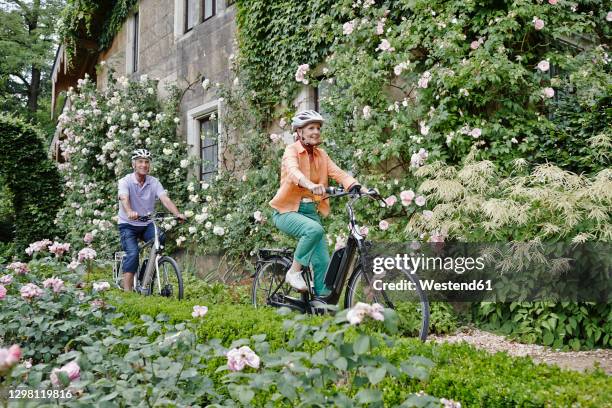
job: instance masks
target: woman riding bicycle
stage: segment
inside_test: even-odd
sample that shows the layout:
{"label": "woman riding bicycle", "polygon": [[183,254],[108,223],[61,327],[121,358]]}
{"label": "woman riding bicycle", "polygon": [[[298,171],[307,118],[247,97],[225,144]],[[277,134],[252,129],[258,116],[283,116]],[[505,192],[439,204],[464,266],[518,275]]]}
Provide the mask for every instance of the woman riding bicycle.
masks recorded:
{"label": "woman riding bicycle", "polygon": [[274,208],[273,219],[275,225],[282,231],[299,239],[292,265],[286,275],[285,281],[298,291],[307,291],[307,286],[301,274],[302,268],[311,264],[314,272],[314,288],[316,296],[325,297],[331,292],[323,283],[330,259],[325,234],[318,212],[326,218],[330,210],[329,201],[319,199],[324,194],[330,177],[352,192],[361,191],[361,187],[355,179],[343,171],[332,161],[324,150],[318,147],[322,143],[320,130],[324,120],[320,114],[312,109],[297,113],[292,122],[292,130],[297,133],[297,141],[286,147],[282,160],[280,188],[269,204]]}

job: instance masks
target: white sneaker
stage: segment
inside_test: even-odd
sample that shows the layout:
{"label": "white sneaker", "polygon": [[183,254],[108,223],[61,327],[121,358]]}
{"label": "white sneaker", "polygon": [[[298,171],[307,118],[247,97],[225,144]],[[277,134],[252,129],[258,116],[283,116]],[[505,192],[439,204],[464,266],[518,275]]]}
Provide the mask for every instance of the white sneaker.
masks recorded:
{"label": "white sneaker", "polygon": [[296,272],[296,271],[289,270],[286,275],[285,279],[285,283],[286,282],[295,289],[301,292],[307,290],[307,287],[306,283],[303,278],[300,271]]}

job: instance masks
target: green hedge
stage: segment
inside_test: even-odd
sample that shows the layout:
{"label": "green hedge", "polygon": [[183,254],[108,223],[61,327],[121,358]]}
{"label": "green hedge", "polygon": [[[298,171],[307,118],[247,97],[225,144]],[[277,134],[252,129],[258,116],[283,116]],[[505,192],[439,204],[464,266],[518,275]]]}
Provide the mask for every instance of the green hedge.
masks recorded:
{"label": "green hedge", "polygon": [[58,229],[54,223],[55,216],[63,200],[61,196],[61,178],[55,166],[47,157],[42,136],[36,128],[20,119],[0,113],[0,148],[3,152],[0,156],[0,179],[4,180],[10,191],[15,220],[15,238],[16,250],[20,252],[30,243],[45,238],[52,238],[58,233]]}
{"label": "green hedge", "polygon": [[[383,390],[386,407],[401,403],[411,393],[423,390],[429,394],[461,401],[463,407],[509,407],[524,406],[535,407],[580,405],[578,406],[604,406],[610,399],[612,380],[601,371],[585,374],[560,369],[559,367],[533,363],[529,358],[513,358],[504,353],[492,355],[465,344],[442,344],[422,343],[416,339],[398,338],[394,348],[381,347],[378,351],[393,362],[405,361],[411,356],[424,356],[436,363],[429,378],[423,381],[407,379],[400,384],[387,379]],[[285,318],[272,309],[255,309],[248,305],[211,305],[208,313],[197,330],[198,341],[203,342],[217,337],[226,347],[234,340],[264,333],[272,349],[285,345],[290,335],[283,328],[282,322]],[[114,294],[112,301],[124,317],[116,321],[116,325],[132,322],[140,325],[140,316],[144,314],[155,316],[160,313],[167,314],[170,322],[190,321],[193,304],[203,304],[203,299],[184,302],[172,301],[160,303],[157,299],[123,294]],[[208,373],[213,377],[217,366],[225,363],[219,359],[217,363],[211,362]],[[307,317],[312,325],[323,321],[326,317]],[[318,344],[309,342],[305,347],[311,353],[317,350]],[[374,324],[370,326],[372,334],[378,332],[380,328]]]}

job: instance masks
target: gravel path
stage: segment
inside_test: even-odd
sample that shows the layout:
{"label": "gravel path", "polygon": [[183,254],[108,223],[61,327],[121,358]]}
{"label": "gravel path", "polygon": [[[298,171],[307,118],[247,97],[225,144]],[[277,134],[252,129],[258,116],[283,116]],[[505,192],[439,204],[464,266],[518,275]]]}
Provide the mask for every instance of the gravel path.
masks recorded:
{"label": "gravel path", "polygon": [[453,343],[466,342],[477,348],[485,350],[491,353],[502,352],[506,352],[512,356],[528,356],[538,363],[554,364],[566,369],[581,371],[586,371],[595,368],[597,363],[608,375],[612,375],[612,349],[601,349],[582,351],[571,351],[565,352],[556,350],[546,346],[518,343],[519,342],[509,340],[502,336],[494,334],[474,328],[464,328],[460,330],[463,330],[453,335],[432,335],[428,337],[428,341]]}

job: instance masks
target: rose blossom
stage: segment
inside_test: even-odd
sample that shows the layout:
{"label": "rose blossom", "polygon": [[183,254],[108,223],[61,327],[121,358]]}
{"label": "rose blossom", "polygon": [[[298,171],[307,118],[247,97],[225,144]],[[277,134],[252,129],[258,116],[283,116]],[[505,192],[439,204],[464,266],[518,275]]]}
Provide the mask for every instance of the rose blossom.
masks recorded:
{"label": "rose blossom", "polygon": [[539,17],[534,17],[533,21],[534,27],[538,31],[543,29],[545,24],[543,20],[538,18]]}
{"label": "rose blossom", "polygon": [[476,50],[478,47],[479,49],[480,43],[476,40],[475,40],[471,42],[470,47],[472,50]]}
{"label": "rose blossom", "polygon": [[469,133],[473,138],[477,138],[481,136],[482,132],[483,131],[479,128],[473,128]]}
{"label": "rose blossom", "polygon": [[20,291],[21,297],[27,300],[32,298],[41,296],[44,292],[39,287],[32,283],[29,283],[21,287]]}
{"label": "rose blossom", "polygon": [[44,240],[37,241],[33,243],[31,243],[25,251],[30,257],[33,253],[42,251],[47,249],[49,245],[53,244],[51,243],[53,242],[48,239],[44,239]]}
{"label": "rose blossom", "polygon": [[549,62],[547,60],[543,60],[538,63],[537,68],[542,72],[546,72],[549,70],[550,66]]}
{"label": "rose blossom", "polygon": [[94,238],[93,234],[91,232],[87,232],[84,237],[83,240],[86,244],[91,244],[92,241],[93,243]]}
{"label": "rose blossom", "polygon": [[20,262],[13,262],[6,267],[6,269],[11,270],[12,270],[17,274],[24,274],[28,272],[29,270],[27,264]]}
{"label": "rose blossom", "polygon": [[426,204],[426,200],[424,196],[421,195],[417,197],[416,196],[415,203],[418,206],[424,206]]}
{"label": "rose blossom", "polygon": [[7,285],[11,284],[13,279],[12,275],[8,274],[6,275],[2,275],[4,276],[0,277],[0,284]]}
{"label": "rose blossom", "polygon": [[276,142],[282,139],[282,137],[280,135],[273,133],[271,134],[270,135],[270,139],[272,142]]}
{"label": "rose blossom", "polygon": [[343,34],[345,35],[351,35],[354,29],[354,21],[350,21],[343,24]]}
{"label": "rose blossom", "polygon": [[371,113],[372,111],[370,106],[367,105],[363,107],[363,118],[367,120],[371,118]]}
{"label": "rose blossom", "polygon": [[257,210],[259,211],[255,211],[253,215],[256,222],[261,222],[263,221],[263,217],[261,211]]}
{"label": "rose blossom", "polygon": [[389,223],[387,221],[383,220],[382,219],[379,223],[379,228],[384,231],[388,229],[389,227]]}
{"label": "rose blossom", "polygon": [[242,346],[242,347],[229,350],[226,354],[228,360],[227,364],[229,369],[232,371],[240,371],[244,369],[247,365],[253,368],[259,368],[260,363],[260,359],[254,351],[247,346]]}
{"label": "rose blossom", "polygon": [[423,166],[425,162],[428,157],[428,152],[424,148],[420,148],[419,152],[415,153],[411,156],[411,167],[413,167],[417,168]]}
{"label": "rose blossom", "polygon": [[558,1],[559,0],[548,0],[548,3],[552,5],[556,5]]}
{"label": "rose blossom", "polygon": [[305,76],[309,70],[310,69],[309,64],[301,64],[303,65],[299,65],[297,70],[295,74],[295,79],[297,82],[301,82],[305,84],[308,84],[308,80],[306,78],[305,80]]}
{"label": "rose blossom", "polygon": [[545,87],[542,91],[544,97],[549,98],[550,98],[554,97],[555,93],[554,89],[550,87]]}
{"label": "rose blossom", "polygon": [[3,300],[6,296],[7,291],[5,287],[1,284],[0,285],[0,300]]}
{"label": "rose blossom", "polygon": [[55,257],[60,257],[65,253],[69,251],[70,247],[70,243],[63,243],[53,242],[53,244],[48,247],[49,251],[54,254],[57,256]]}
{"label": "rose blossom", "polygon": [[2,375],[8,371],[12,367],[19,362],[22,353],[19,344],[15,344],[8,348],[0,348],[0,375]]}
{"label": "rose blossom", "polygon": [[381,311],[385,310],[383,306],[377,303],[370,305],[362,302],[358,302],[354,307],[349,310],[346,317],[347,317],[348,322],[352,325],[360,324],[366,316],[368,316],[375,320],[382,321],[384,320],[384,316]]}
{"label": "rose blossom", "polygon": [[410,205],[415,196],[415,193],[411,190],[407,190],[409,191],[403,191],[400,193],[400,197],[403,206],[407,206]]}
{"label": "rose blossom", "polygon": [[193,305],[193,310],[192,315],[194,318],[199,317],[203,317],[207,314],[208,310],[209,309],[205,306],[203,306],[195,305],[194,307]]}
{"label": "rose blossom", "polygon": [[366,226],[362,226],[361,228],[360,226],[359,232],[361,235],[366,236],[369,234],[369,228]]}
{"label": "rose blossom", "polygon": [[64,281],[58,278],[53,277],[43,281],[43,286],[46,288],[52,288],[54,293],[58,293],[64,289]]}
{"label": "rose blossom", "polygon": [[59,368],[54,368],[50,375],[50,379],[52,384],[57,387],[61,385],[60,379],[58,375],[61,370],[68,376],[68,378],[71,382],[80,378],[80,368],[75,360]]}
{"label": "rose blossom", "polygon": [[393,206],[397,201],[397,197],[396,199],[395,195],[391,195],[384,200],[387,206]]}
{"label": "rose blossom", "polygon": [[100,292],[105,290],[110,289],[110,285],[108,282],[104,281],[100,282],[94,282],[93,285],[93,289],[96,291]]}
{"label": "rose blossom", "polygon": [[84,248],[79,251],[78,256],[78,261],[81,262],[85,260],[94,260],[97,254],[95,250],[91,248]]}
{"label": "rose blossom", "polygon": [[391,52],[395,50],[387,39],[383,39],[376,49],[377,51],[379,50],[383,52]]}
{"label": "rose blossom", "polygon": [[609,11],[606,16],[606,20],[609,22],[612,22],[612,11]]}

